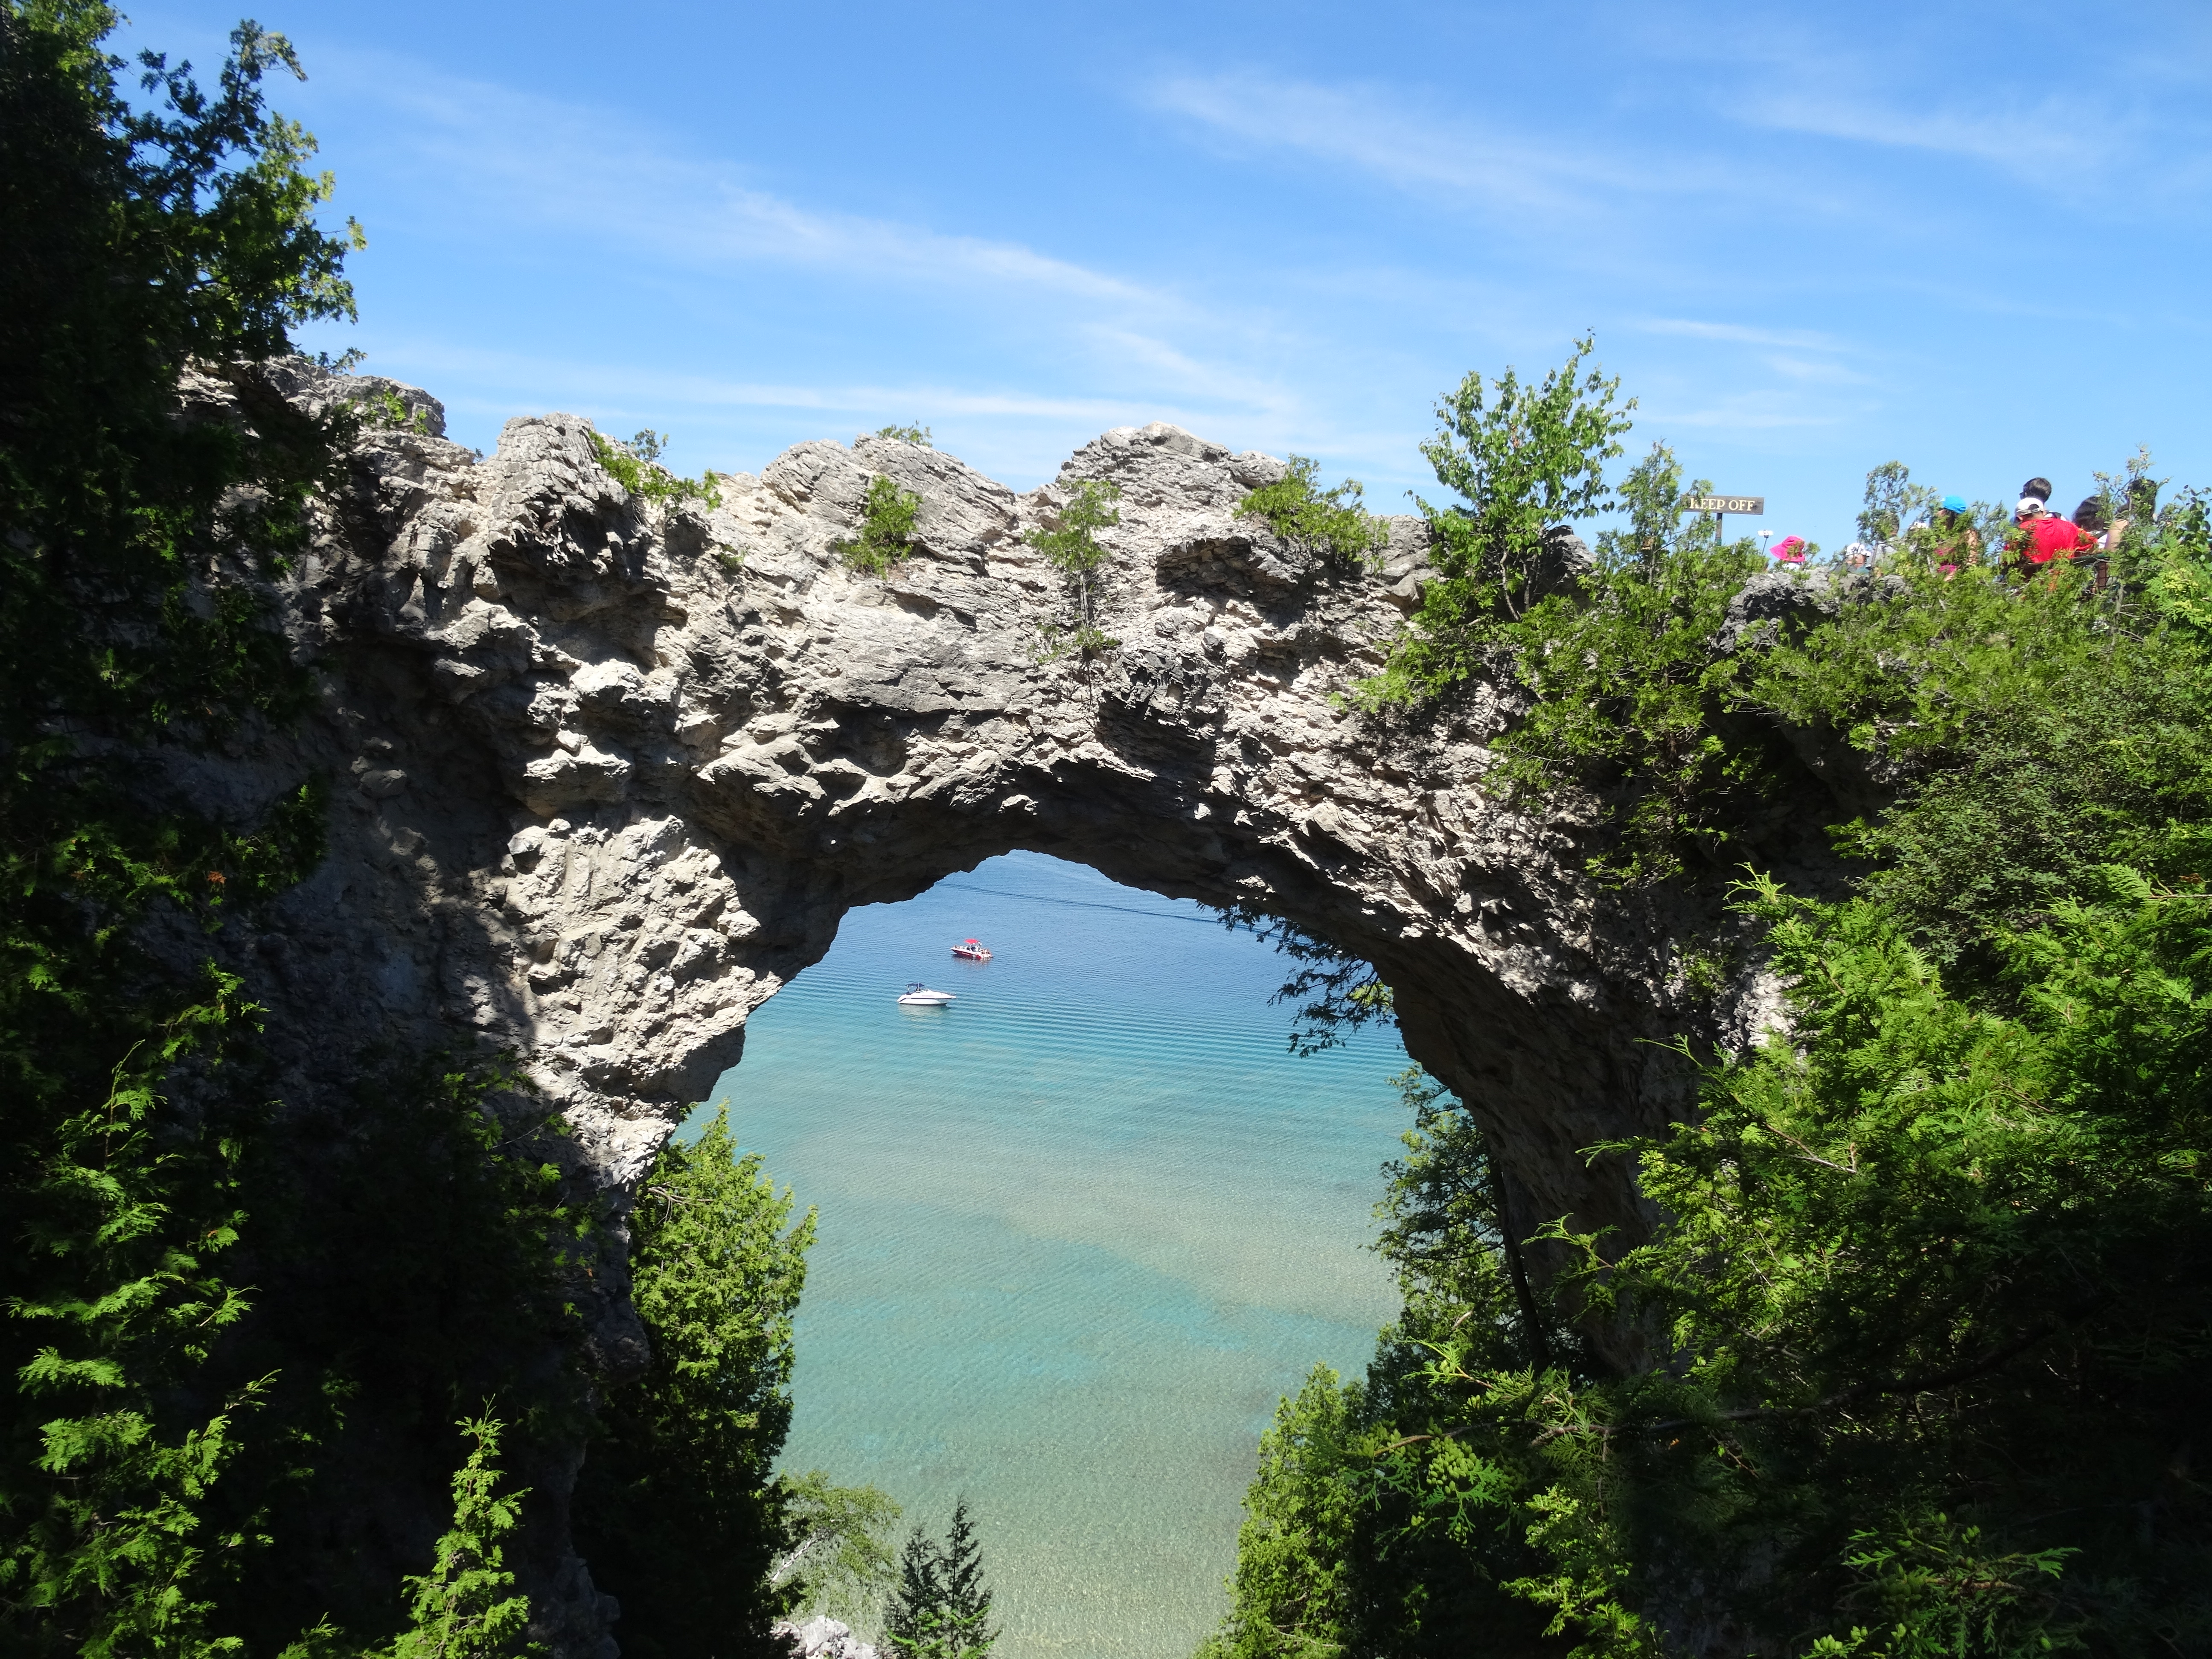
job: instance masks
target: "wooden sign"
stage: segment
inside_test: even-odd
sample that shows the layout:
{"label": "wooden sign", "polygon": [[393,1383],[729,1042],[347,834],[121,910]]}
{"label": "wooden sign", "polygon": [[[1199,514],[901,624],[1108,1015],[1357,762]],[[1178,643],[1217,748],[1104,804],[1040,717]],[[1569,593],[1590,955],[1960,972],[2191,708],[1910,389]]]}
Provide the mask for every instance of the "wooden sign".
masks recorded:
{"label": "wooden sign", "polygon": [[1764,497],[1714,495],[1686,496],[1680,504],[1680,511],[1753,516],[1763,516],[1765,503]]}

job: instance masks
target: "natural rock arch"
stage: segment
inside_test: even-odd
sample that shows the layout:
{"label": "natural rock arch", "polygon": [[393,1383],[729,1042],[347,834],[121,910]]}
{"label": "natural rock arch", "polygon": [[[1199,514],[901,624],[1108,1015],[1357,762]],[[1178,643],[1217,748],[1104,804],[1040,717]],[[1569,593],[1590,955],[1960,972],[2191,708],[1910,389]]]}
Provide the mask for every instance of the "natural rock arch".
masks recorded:
{"label": "natural rock arch", "polygon": [[[1478,787],[1504,711],[1481,689],[1429,728],[1385,732],[1337,701],[1352,680],[1376,668],[1425,573],[1421,522],[1396,519],[1379,574],[1323,569],[1231,509],[1282,466],[1162,425],[1110,431],[1076,453],[1060,477],[1110,478],[1122,489],[1103,624],[1121,645],[1098,663],[1050,655],[1049,629],[1067,618],[1060,580],[1022,538],[1065,498],[1054,486],[1019,495],[942,453],[884,438],[797,445],[755,477],[723,477],[714,510],[633,500],[597,461],[585,422],[562,415],[512,421],[488,459],[443,439],[440,406],[415,389],[290,363],[279,373],[302,406],[391,392],[417,420],[364,434],[313,547],[278,589],[286,623],[323,678],[320,706],[297,731],[255,751],[175,764],[185,787],[242,816],[312,769],[340,777],[330,859],[252,934],[230,933],[264,1000],[295,1093],[325,1087],[328,1057],[378,1040],[513,1047],[566,1116],[595,1179],[626,1192],[684,1112],[739,1055],[746,1015],[826,951],[847,908],[911,896],[987,857],[1019,848],[1080,861],[1132,886],[1274,914],[1373,963],[1395,990],[1408,1049],[1481,1115],[1520,1218],[1638,1231],[1645,1220],[1628,1172],[1580,1156],[1594,1141],[1652,1129],[1685,1108],[1685,1069],[1655,1039],[1680,1028],[1686,1011],[1672,940],[1687,923],[1595,890],[1581,875],[1569,816],[1518,816]],[[915,556],[881,580],[852,574],[835,555],[877,473],[923,496]],[[571,1596],[563,1647],[589,1652],[604,1628],[574,1563],[544,1561],[538,1577]],[[641,1340],[617,1271],[595,1315],[603,1360],[621,1368]]]}

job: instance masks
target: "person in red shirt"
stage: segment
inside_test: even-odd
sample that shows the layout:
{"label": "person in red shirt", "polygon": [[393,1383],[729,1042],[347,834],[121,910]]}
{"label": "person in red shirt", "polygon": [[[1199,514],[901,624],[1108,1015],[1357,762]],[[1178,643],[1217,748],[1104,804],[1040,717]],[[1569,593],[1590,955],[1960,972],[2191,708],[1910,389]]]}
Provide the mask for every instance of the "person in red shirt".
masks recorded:
{"label": "person in red shirt", "polygon": [[2021,564],[2033,566],[2046,565],[2057,556],[2094,550],[2098,538],[2069,521],[2051,514],[2045,500],[2033,496],[2023,496],[2018,502],[2015,515],[2016,532],[2011,540],[2011,550]]}

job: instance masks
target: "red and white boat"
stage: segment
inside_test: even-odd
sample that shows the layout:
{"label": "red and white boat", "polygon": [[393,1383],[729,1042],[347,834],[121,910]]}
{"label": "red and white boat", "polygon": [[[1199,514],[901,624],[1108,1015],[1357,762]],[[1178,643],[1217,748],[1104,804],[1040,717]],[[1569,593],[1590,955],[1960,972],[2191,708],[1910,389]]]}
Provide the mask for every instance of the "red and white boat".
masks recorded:
{"label": "red and white boat", "polygon": [[975,939],[971,938],[953,946],[951,951],[953,957],[976,962],[987,962],[992,959],[993,952]]}

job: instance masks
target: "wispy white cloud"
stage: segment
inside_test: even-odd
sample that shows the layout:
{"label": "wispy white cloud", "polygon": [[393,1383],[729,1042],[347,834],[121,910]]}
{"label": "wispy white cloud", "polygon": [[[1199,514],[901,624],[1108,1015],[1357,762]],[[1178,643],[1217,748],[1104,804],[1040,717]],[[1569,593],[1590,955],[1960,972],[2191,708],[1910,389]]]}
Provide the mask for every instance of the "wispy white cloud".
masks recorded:
{"label": "wispy white cloud", "polygon": [[1476,198],[1492,205],[1558,211],[1593,187],[1610,190],[1639,185],[1649,175],[1609,157],[1528,143],[1429,112],[1407,90],[1370,83],[1330,86],[1239,71],[1211,76],[1182,75],[1162,78],[1147,89],[1151,105],[1250,144],[1300,151],[1377,177],[1400,188]]}
{"label": "wispy white cloud", "polygon": [[812,410],[846,415],[917,410],[944,416],[1000,416],[1112,423],[1133,418],[1140,407],[1134,400],[1040,396],[1024,392],[917,382],[897,384],[798,385],[753,382],[584,361],[486,350],[425,340],[387,342],[383,353],[407,363],[411,373],[466,374],[477,383],[538,398],[534,407],[550,408],[545,398],[566,398],[591,409],[608,406],[647,410],[678,405],[698,410]]}
{"label": "wispy white cloud", "polygon": [[1789,381],[1808,384],[1845,386],[1871,384],[1874,378],[1832,360],[1809,359],[1780,353],[1767,354],[1763,360],[1771,370]]}
{"label": "wispy white cloud", "polygon": [[1638,320],[1628,325],[1641,332],[1794,349],[1832,350],[1844,349],[1844,343],[1833,336],[1812,331],[1770,329],[1758,326],[1686,319],[1657,318]]}
{"label": "wispy white cloud", "polygon": [[1593,245],[1618,239],[1611,260],[1657,265],[1674,258],[1670,238],[1650,234],[1654,221],[1696,205],[1755,204],[1771,216],[1833,215],[1840,205],[1831,187],[1786,176],[1738,150],[1725,155],[1699,148],[1673,127],[1627,130],[1601,122],[1492,123],[1411,82],[1324,83],[1239,71],[1164,76],[1141,89],[1148,106],[1244,146],[1303,154],[1423,198],[1486,210],[1498,228],[1520,229]]}
{"label": "wispy white cloud", "polygon": [[[1868,29],[1863,16],[1802,8],[1747,8],[1717,44],[1678,13],[1662,6],[1644,11],[1639,46],[1654,58],[1697,74],[1704,111],[1720,123],[1968,163],[2078,202],[2095,200],[2099,190],[2131,175],[2139,185],[2154,177],[2167,189],[2203,179],[2212,133],[2195,93],[2209,77],[2202,8],[2188,8],[2135,33],[2159,42],[2155,68],[2122,32],[2097,30],[2058,66],[2039,65],[2032,52],[1999,79],[1960,69],[1960,49],[1978,44],[1975,23],[1929,8],[1901,27]],[[2123,199],[2106,204],[2124,217],[2129,207]]]}
{"label": "wispy white cloud", "polygon": [[460,79],[375,55],[342,61],[333,74],[349,94],[382,104],[398,118],[386,126],[386,143],[441,174],[453,196],[471,202],[483,225],[544,238],[556,231],[627,244],[642,254],[697,264],[763,262],[833,270],[873,282],[1019,291],[1073,301],[1153,313],[1185,309],[1177,296],[1013,242],[800,204],[745,180],[742,166],[688,158],[658,133],[618,117],[487,82]]}
{"label": "wispy white cloud", "polygon": [[1792,428],[1838,428],[1862,411],[1833,408],[1808,408],[1783,393],[1755,391],[1729,396],[1703,405],[1674,406],[1657,401],[1640,412],[1639,426],[1652,430],[1690,429],[1747,434]]}
{"label": "wispy white cloud", "polygon": [[2068,178],[2102,171],[2132,146],[2131,125],[2110,109],[2094,108],[2083,96],[2008,97],[2001,106],[1959,109],[1954,100],[1939,111],[1915,110],[1838,87],[1832,65],[1819,85],[1760,92],[1735,108],[1736,114],[1753,125],[1849,142],[1936,153],[1977,161],[2030,179]]}
{"label": "wispy white cloud", "polygon": [[1088,331],[1095,345],[1120,362],[1146,369],[1153,383],[1208,402],[1275,416],[1290,415],[1301,408],[1304,401],[1279,380],[1255,374],[1231,362],[1200,358],[1169,341],[1125,329],[1096,326]]}

